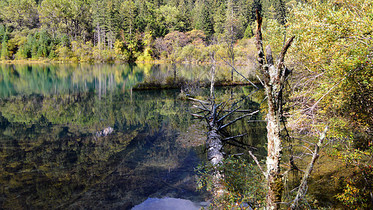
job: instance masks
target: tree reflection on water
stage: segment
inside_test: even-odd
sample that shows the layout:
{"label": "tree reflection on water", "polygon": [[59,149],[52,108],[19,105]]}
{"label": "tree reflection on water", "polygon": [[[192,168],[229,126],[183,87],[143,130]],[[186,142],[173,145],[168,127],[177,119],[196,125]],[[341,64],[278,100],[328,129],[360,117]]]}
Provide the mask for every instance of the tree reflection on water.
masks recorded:
{"label": "tree reflection on water", "polygon": [[[204,141],[203,130],[198,121],[193,121],[189,111],[190,102],[177,100],[179,90],[133,92],[130,87],[150,75],[149,69],[125,65],[111,66],[42,66],[0,66],[0,193],[0,208],[5,209],[46,209],[67,208],[71,209],[86,208],[90,209],[105,208],[129,209],[150,197],[174,197],[201,201],[203,192],[196,192],[194,169],[205,157],[203,144],[195,140]],[[106,136],[97,136],[96,133],[110,126],[114,131]]]}

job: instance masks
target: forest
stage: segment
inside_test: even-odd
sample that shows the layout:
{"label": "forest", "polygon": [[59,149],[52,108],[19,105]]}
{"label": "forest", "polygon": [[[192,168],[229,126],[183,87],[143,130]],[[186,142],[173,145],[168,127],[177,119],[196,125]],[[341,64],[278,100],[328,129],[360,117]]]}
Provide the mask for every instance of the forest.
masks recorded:
{"label": "forest", "polygon": [[[309,190],[310,194],[324,192],[325,197],[304,197],[311,202],[299,204],[305,208],[331,207],[369,209],[373,207],[373,30],[373,3],[369,0],[327,0],[323,1],[311,0],[236,0],[148,0],[2,0],[0,4],[0,62],[130,62],[211,63],[211,52],[216,53],[216,60],[220,62],[228,61],[234,65],[253,65],[261,72],[256,59],[255,36],[257,32],[257,12],[263,16],[262,32],[264,42],[270,45],[274,55],[281,54],[285,41],[294,36],[293,41],[287,52],[285,60],[290,76],[283,88],[281,106],[281,121],[287,123],[280,132],[284,152],[296,153],[298,148],[290,149],[295,141],[316,142],[326,126],[326,142],[321,148],[319,161],[315,167],[320,169],[310,177],[314,188]],[[243,200],[246,192],[237,191],[234,199]],[[291,203],[291,199],[283,195],[284,202]],[[332,203],[320,204],[324,199]],[[300,164],[308,159],[294,161]],[[304,143],[311,146],[317,143]],[[265,104],[262,109],[268,109]],[[271,59],[263,58],[267,62]]]}
{"label": "forest", "polygon": [[[219,45],[222,56],[226,56],[226,46],[235,44],[238,39],[253,37],[252,27],[255,21],[255,10],[260,10],[268,17],[278,19],[280,23],[284,24],[286,6],[284,1],[271,1],[247,0],[243,1],[181,0],[164,1],[126,0],[6,0],[0,2],[0,22],[1,60],[50,60],[84,62],[125,62],[162,60],[170,62],[180,61],[199,62],[208,61],[208,45]],[[295,4],[295,1],[289,1],[289,5]]]}

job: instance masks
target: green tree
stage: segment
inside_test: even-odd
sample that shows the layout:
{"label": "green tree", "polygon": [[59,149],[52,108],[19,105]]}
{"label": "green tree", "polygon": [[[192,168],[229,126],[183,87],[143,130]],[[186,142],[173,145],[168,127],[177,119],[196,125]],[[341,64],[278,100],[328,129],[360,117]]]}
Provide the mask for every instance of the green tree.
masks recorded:
{"label": "green tree", "polygon": [[165,5],[166,6],[161,6],[158,11],[158,17],[156,18],[161,18],[161,22],[162,20],[164,27],[165,25],[165,33],[167,33],[175,31],[182,31],[185,29],[185,25],[181,17],[181,15],[179,9],[176,7]]}
{"label": "green tree", "polygon": [[5,60],[9,59],[8,42],[9,38],[8,33],[8,31],[6,30],[2,37],[1,52],[0,58],[3,60]]}
{"label": "green tree", "polygon": [[[306,88],[298,90],[294,96],[295,97],[309,98],[303,102],[307,103],[312,109],[319,122],[326,122],[322,119],[342,119],[351,121],[355,125],[364,131],[370,126],[373,126],[373,121],[367,117],[371,111],[369,107],[372,100],[371,95],[367,94],[371,92],[373,87],[372,78],[372,56],[370,47],[373,39],[372,30],[373,19],[371,13],[373,10],[373,5],[370,1],[364,0],[358,0],[354,1],[346,1],[336,4],[332,1],[319,2],[315,2],[308,4],[298,5],[291,14],[289,21],[288,33],[296,35],[297,39],[293,50],[290,52],[299,65],[295,66],[301,70],[300,75],[305,76],[311,81],[299,84],[309,84],[306,86],[299,86]],[[327,23],[328,27],[319,27]],[[351,12],[351,7],[357,8]],[[357,101],[365,101],[361,104]],[[305,121],[310,118],[304,118]]]}
{"label": "green tree", "polygon": [[121,29],[122,27],[122,37],[123,41],[128,37],[132,37],[132,36],[135,32],[135,18],[137,15],[137,10],[135,4],[132,0],[126,0],[124,1],[123,1],[120,7],[120,11],[119,12],[120,16],[123,21],[122,22]]}
{"label": "green tree", "polygon": [[333,150],[334,157],[344,160],[348,167],[355,166],[352,170],[356,171],[355,175],[348,179],[343,193],[337,197],[349,207],[360,208],[371,208],[373,199],[368,194],[369,184],[362,184],[364,179],[371,183],[372,172],[371,167],[372,146],[373,108],[373,58],[372,54],[373,34],[372,30],[373,20],[373,3],[368,0],[360,0],[334,1],[328,0],[326,1],[313,1],[309,3],[296,5],[289,14],[287,32],[296,36],[294,48],[290,50],[289,55],[294,61],[293,66],[298,71],[292,84],[294,88],[291,96],[292,104],[292,117],[289,121],[292,129],[299,132],[306,133],[311,136],[316,134],[317,130],[326,125],[330,126],[329,138],[337,142]]}
{"label": "green tree", "polygon": [[226,18],[226,5],[225,1],[217,1],[217,2],[213,8],[216,8],[214,14],[213,13],[214,28],[214,32],[218,34],[222,34],[224,33]]}
{"label": "green tree", "polygon": [[275,13],[275,17],[277,20],[281,25],[285,25],[286,23],[286,13],[287,13],[286,9],[286,5],[284,0],[278,0],[274,2]]}
{"label": "green tree", "polygon": [[4,25],[0,24],[0,40],[3,40],[4,35],[7,33],[6,27]]}
{"label": "green tree", "polygon": [[38,39],[37,44],[38,46],[37,57],[41,57],[46,58],[49,56],[51,40],[49,35],[46,31],[42,31],[38,33]]}
{"label": "green tree", "polygon": [[191,10],[189,10],[187,0],[180,0],[179,2],[178,9],[180,12],[180,19],[183,23],[183,28],[182,28],[177,29],[183,32],[190,30],[191,30]]}
{"label": "green tree", "polygon": [[19,30],[26,29],[26,28],[30,29],[38,27],[39,19],[36,2],[33,0],[5,0],[0,2],[0,17],[7,26]]}
{"label": "green tree", "polygon": [[107,0],[104,3],[105,7],[101,9],[105,10],[104,11],[104,23],[103,27],[106,32],[106,40],[108,48],[112,49],[116,38],[119,32],[119,28],[121,24],[120,22],[121,20],[119,14],[120,1],[118,0]]}
{"label": "green tree", "polygon": [[21,41],[19,43],[19,48],[15,55],[15,58],[20,60],[25,59],[29,58],[28,57],[29,51],[30,51],[28,46],[27,43],[27,37],[22,37]]}
{"label": "green tree", "polygon": [[159,26],[156,20],[156,7],[152,2],[144,0],[136,0],[135,3],[138,12],[136,18],[135,16],[136,29],[141,33],[146,31],[147,30],[156,31],[154,32],[158,31],[157,28]]}
{"label": "green tree", "polygon": [[77,0],[73,1],[67,0],[43,0],[39,7],[40,23],[52,34],[67,34],[71,40],[81,39],[85,40],[89,38],[89,33],[91,29],[90,19],[91,19],[90,9],[90,5],[88,0]]}
{"label": "green tree", "polygon": [[211,14],[209,8],[210,8],[209,4],[207,0],[197,0],[195,3],[195,5],[193,13],[194,21],[193,19],[194,27],[195,29],[199,30],[203,30],[207,36],[211,36],[214,32],[214,31]]}

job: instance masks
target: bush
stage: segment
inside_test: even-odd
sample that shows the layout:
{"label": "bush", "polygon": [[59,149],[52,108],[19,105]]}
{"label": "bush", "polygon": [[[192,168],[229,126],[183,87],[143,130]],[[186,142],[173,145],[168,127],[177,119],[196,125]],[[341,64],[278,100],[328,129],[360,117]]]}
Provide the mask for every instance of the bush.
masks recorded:
{"label": "bush", "polygon": [[240,157],[229,157],[224,160],[223,163],[216,168],[210,163],[198,166],[196,170],[198,175],[197,188],[200,189],[205,189],[211,193],[213,189],[213,174],[216,169],[225,177],[221,181],[226,191],[224,195],[220,199],[215,201],[212,205],[211,208],[230,209],[244,206],[247,204],[253,208],[263,206],[265,198],[265,183],[259,170],[254,163],[250,163],[247,159]]}

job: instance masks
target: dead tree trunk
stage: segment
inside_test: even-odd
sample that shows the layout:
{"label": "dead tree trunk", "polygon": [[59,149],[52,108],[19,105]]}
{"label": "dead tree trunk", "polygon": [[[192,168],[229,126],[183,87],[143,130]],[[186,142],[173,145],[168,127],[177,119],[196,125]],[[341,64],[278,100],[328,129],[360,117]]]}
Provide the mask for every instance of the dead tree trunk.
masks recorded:
{"label": "dead tree trunk", "polygon": [[[209,131],[207,135],[207,155],[208,159],[213,165],[215,167],[222,163],[224,157],[222,152],[223,146],[222,140],[223,138],[219,132],[219,129],[217,121],[217,107],[214,103],[212,106],[212,110],[211,115],[209,121]],[[224,187],[221,183],[222,175],[221,175],[219,170],[216,168],[213,175],[214,191],[213,189],[214,197],[218,198],[223,195],[224,191]]]}
{"label": "dead tree trunk", "polygon": [[[222,152],[223,146],[222,137],[219,131],[218,114],[218,107],[215,103],[214,91],[215,71],[215,54],[213,51],[211,54],[212,65],[211,70],[211,76],[210,97],[212,102],[210,110],[210,115],[208,119],[209,126],[209,130],[207,136],[207,140],[206,142],[208,150],[207,151],[208,160],[216,167],[222,163],[224,157]],[[222,196],[224,192],[223,185],[221,184],[221,180],[222,176],[217,168],[214,173],[215,173],[213,178],[214,186],[214,197],[218,197]]]}
{"label": "dead tree trunk", "polygon": [[213,182],[213,192],[214,198],[218,198],[223,195],[224,191],[224,187],[221,183],[222,176],[219,172],[218,167],[222,162],[224,157],[222,149],[223,149],[223,137],[220,132],[220,126],[221,124],[219,120],[219,105],[215,104],[214,90],[215,70],[215,52],[211,52],[211,57],[212,62],[211,73],[210,99],[210,102],[189,98],[192,100],[200,103],[199,109],[203,111],[209,113],[202,115],[194,114],[192,115],[198,118],[205,119],[208,125],[209,130],[207,134],[206,146],[207,148],[207,155],[208,159],[214,167]]}
{"label": "dead tree trunk", "polygon": [[281,127],[280,124],[282,113],[282,94],[285,84],[286,77],[289,71],[284,64],[284,57],[294,38],[293,36],[285,43],[275,64],[274,62],[270,45],[265,48],[266,52],[264,52],[261,28],[262,22],[262,18],[257,10],[257,22],[256,45],[258,52],[258,60],[261,73],[263,77],[265,91],[267,96],[268,109],[267,118],[267,131],[268,151],[266,163],[267,167],[266,177],[267,181],[268,189],[266,200],[267,209],[279,209],[279,202],[281,202],[282,193],[284,188],[280,168],[280,163],[282,155],[282,144],[280,132]]}
{"label": "dead tree trunk", "polygon": [[193,116],[201,119],[205,119],[208,125],[207,140],[206,138],[207,156],[208,160],[210,161],[214,168],[213,176],[213,187],[212,192],[215,199],[223,195],[224,191],[224,187],[221,183],[222,176],[219,170],[218,171],[218,166],[222,163],[224,156],[223,151],[223,141],[224,139],[221,133],[221,124],[219,120],[219,114],[218,110],[220,105],[216,105],[214,101],[211,103],[197,99],[189,98],[191,101],[199,102],[201,106],[194,106],[208,113],[203,115],[196,114],[192,114]]}
{"label": "dead tree trunk", "polygon": [[[239,120],[258,114],[259,110],[254,111],[248,110],[240,110],[243,105],[242,102],[249,98],[249,94],[245,98],[241,98],[232,104],[230,103],[234,101],[224,101],[218,104],[216,103],[214,89],[216,65],[215,56],[215,52],[210,52],[212,64],[211,71],[211,76],[210,97],[209,101],[205,101],[192,98],[188,99],[200,104],[192,106],[201,110],[197,113],[192,115],[197,118],[205,120],[208,126],[207,138],[206,143],[208,160],[210,161],[214,168],[212,176],[213,186],[212,192],[215,199],[219,200],[227,190],[223,184],[222,185],[224,176],[219,169],[221,164],[223,164],[224,155],[223,150],[223,145],[235,141],[235,139],[245,136],[247,134],[242,134],[230,137],[224,136],[228,134],[225,130],[227,127],[232,125]],[[258,87],[239,72],[228,62],[227,63],[232,67],[232,71],[234,71],[243,78],[249,82],[255,87]],[[261,170],[261,167],[258,161],[251,151],[249,152]],[[237,112],[242,113],[247,113],[239,116],[234,117]],[[197,114],[202,113],[204,114]]]}

